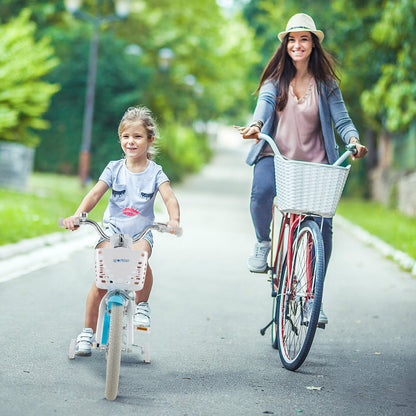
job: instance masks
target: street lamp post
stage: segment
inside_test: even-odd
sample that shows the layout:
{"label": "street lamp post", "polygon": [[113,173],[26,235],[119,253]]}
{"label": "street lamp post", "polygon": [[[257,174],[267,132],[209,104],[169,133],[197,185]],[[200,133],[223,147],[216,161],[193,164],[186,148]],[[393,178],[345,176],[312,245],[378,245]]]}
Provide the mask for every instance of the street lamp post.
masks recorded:
{"label": "street lamp post", "polygon": [[[94,106],[96,78],[98,57],[99,41],[99,33],[101,24],[124,19],[128,16],[130,9],[130,0],[114,0],[116,14],[106,16],[98,15],[94,16],[80,10],[82,4],[82,0],[65,0],[65,6],[68,11],[76,17],[86,21],[92,24],[92,35],[91,35],[87,82],[84,115],[82,141],[79,158],[79,174],[82,185],[85,185],[89,175],[91,138],[92,133]],[[101,9],[102,0],[98,0],[98,10]]]}

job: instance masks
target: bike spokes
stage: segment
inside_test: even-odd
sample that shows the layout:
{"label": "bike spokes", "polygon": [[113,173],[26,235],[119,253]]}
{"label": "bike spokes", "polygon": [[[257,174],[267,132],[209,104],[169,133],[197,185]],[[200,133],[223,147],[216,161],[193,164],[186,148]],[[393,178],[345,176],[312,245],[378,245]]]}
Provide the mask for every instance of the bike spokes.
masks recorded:
{"label": "bike spokes", "polygon": [[[306,221],[301,226],[294,244],[293,253],[292,274],[285,278],[280,291],[279,324],[279,353],[284,366],[289,369],[295,370],[302,364],[308,353],[316,330],[322,293],[324,263],[322,238],[316,225],[313,221]],[[319,279],[319,290],[317,290],[317,283]]]}

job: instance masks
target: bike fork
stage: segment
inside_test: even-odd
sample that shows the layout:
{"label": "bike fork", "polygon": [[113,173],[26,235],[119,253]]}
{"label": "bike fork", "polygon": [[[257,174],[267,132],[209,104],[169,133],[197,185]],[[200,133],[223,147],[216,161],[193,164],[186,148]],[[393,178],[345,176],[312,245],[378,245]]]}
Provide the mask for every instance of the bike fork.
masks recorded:
{"label": "bike fork", "polygon": [[99,308],[99,315],[97,323],[96,333],[96,337],[97,347],[108,344],[108,339],[110,323],[110,318],[111,308],[113,304],[124,305],[125,303],[125,298],[118,292],[109,292],[101,301]]}

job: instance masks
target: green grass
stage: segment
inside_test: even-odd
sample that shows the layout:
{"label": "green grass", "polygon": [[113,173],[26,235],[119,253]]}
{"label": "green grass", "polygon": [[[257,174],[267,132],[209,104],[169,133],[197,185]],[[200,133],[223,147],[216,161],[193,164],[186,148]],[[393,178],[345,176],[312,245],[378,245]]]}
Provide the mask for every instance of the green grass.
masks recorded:
{"label": "green grass", "polygon": [[411,218],[403,214],[396,210],[389,209],[378,203],[370,201],[342,198],[337,210],[338,214],[376,236],[396,249],[406,253],[415,260],[416,258],[416,218]]}
{"label": "green grass", "polygon": [[[27,193],[22,193],[4,189],[0,189],[0,245],[14,243],[21,240],[59,231],[58,222],[58,217],[65,217],[73,214],[90,187],[82,188],[77,177],[52,174],[40,174],[36,173],[31,176]],[[90,218],[97,220],[101,220],[109,196],[105,195],[91,213]]]}

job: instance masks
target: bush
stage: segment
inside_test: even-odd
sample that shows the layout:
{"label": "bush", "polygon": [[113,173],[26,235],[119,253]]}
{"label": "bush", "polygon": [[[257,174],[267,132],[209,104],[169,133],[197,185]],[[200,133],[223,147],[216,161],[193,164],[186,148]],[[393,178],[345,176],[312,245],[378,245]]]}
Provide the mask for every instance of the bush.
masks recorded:
{"label": "bush", "polygon": [[160,127],[161,137],[156,143],[157,153],[155,157],[155,161],[162,166],[165,172],[172,182],[180,181],[187,174],[196,172],[210,159],[212,152],[208,144],[208,139],[205,134],[197,133],[189,127],[182,126],[177,124],[168,124]]}
{"label": "bush", "polygon": [[60,89],[58,83],[48,83],[43,80],[45,76],[58,65],[58,60],[54,56],[54,51],[47,36],[37,41],[36,36],[37,27],[30,19],[30,11],[26,9],[21,12],[19,16],[0,26],[0,77],[1,81],[0,88],[0,139],[24,144],[30,146],[36,146],[39,140],[35,130],[45,129],[50,125],[42,117],[49,107],[51,97]]}

